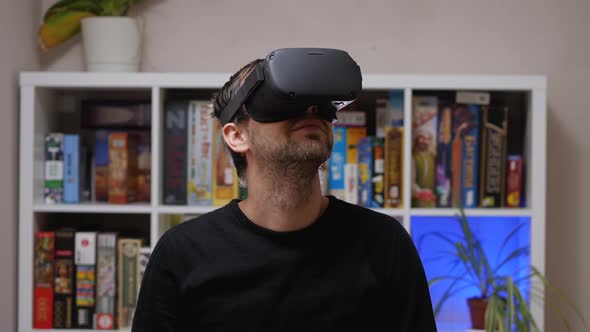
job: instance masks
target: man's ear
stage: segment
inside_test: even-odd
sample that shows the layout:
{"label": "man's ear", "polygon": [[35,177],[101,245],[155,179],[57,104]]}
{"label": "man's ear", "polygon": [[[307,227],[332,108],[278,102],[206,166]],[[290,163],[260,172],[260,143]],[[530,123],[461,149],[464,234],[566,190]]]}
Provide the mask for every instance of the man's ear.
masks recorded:
{"label": "man's ear", "polygon": [[223,138],[230,149],[237,153],[244,154],[248,149],[247,136],[245,128],[234,123],[231,122],[224,125],[222,129]]}

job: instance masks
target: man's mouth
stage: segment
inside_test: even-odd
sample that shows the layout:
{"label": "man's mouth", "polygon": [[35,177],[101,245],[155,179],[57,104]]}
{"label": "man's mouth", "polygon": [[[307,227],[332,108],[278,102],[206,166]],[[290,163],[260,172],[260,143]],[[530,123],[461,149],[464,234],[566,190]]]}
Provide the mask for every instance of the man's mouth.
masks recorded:
{"label": "man's mouth", "polygon": [[299,130],[302,129],[311,129],[316,128],[325,131],[327,130],[325,124],[321,121],[323,120],[315,119],[307,119],[303,120],[297,121],[293,127],[293,131]]}

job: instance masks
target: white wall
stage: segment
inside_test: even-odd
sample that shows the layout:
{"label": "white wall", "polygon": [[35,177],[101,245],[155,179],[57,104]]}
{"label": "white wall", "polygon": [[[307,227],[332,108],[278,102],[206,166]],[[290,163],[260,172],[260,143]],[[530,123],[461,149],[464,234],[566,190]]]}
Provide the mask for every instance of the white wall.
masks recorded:
{"label": "white wall", "polygon": [[[253,58],[262,57],[274,48],[300,46],[317,46],[347,49],[359,63],[364,73],[390,73],[525,74],[547,74],[549,107],[548,142],[547,270],[550,278],[570,295],[590,321],[590,289],[586,283],[590,278],[590,266],[586,257],[590,252],[590,223],[585,218],[590,215],[590,148],[584,146],[590,139],[588,102],[585,95],[590,79],[590,45],[588,41],[590,2],[586,0],[523,0],[519,1],[427,0],[332,0],[328,1],[308,0],[289,1],[253,0],[145,0],[145,4],[136,12],[146,19],[145,71],[234,71]],[[0,82],[0,94],[9,102],[5,112],[0,112],[0,143],[12,158],[4,158],[1,167],[9,169],[1,175],[3,193],[1,203],[7,219],[0,227],[0,253],[13,267],[16,255],[14,242],[16,210],[16,148],[14,75],[9,80],[5,74],[5,81]],[[29,35],[30,19],[25,14],[36,0],[18,2],[18,13],[3,11],[1,25],[11,22],[10,30],[2,29],[2,41],[16,47],[17,42]],[[50,70],[82,70],[80,40],[75,40],[43,57],[41,61],[42,68]],[[17,49],[3,50],[0,56],[0,72],[13,72],[31,63],[31,49],[26,41]],[[14,325],[13,291],[15,275],[0,276],[0,293],[13,295],[1,300],[0,324]],[[562,331],[555,316],[548,314],[546,331]],[[574,331],[584,331],[580,324],[576,322]],[[11,31],[19,31],[20,37],[14,38]]]}
{"label": "white wall", "polygon": [[8,4],[4,0],[0,16],[0,143],[0,151],[2,155],[0,161],[0,225],[0,331],[16,331],[17,239],[18,185],[17,179],[18,173],[18,107],[19,106],[17,76],[19,70],[38,70],[38,61],[34,47],[33,30],[33,16],[35,8],[33,1],[12,1]]}

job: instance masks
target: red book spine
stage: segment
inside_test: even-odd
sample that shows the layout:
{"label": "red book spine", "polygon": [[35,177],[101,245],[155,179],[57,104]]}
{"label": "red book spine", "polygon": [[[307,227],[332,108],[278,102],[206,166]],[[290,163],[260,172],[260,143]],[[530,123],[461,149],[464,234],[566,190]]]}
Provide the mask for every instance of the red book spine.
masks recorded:
{"label": "red book spine", "polygon": [[34,313],[33,328],[38,329],[52,329],[53,307],[53,289],[45,287],[34,287]]}
{"label": "red book spine", "polygon": [[506,177],[506,207],[513,208],[520,207],[521,196],[522,188],[522,157],[519,155],[510,155],[508,157],[506,170],[507,174]]}
{"label": "red book spine", "polygon": [[55,237],[53,232],[37,232],[35,235],[34,260],[33,319],[33,328],[40,329],[51,329],[53,326],[53,304],[54,298],[53,294],[54,278],[54,263],[55,265],[54,253]]}

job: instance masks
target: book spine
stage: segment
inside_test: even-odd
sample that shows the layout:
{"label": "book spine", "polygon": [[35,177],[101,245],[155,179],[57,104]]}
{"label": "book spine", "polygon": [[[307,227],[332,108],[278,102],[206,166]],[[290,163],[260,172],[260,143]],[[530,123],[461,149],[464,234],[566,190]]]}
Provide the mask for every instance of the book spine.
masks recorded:
{"label": "book spine", "polygon": [[54,268],[55,261],[54,254],[55,236],[53,232],[38,232],[35,234],[34,255],[34,290],[33,313],[33,328],[38,329],[51,329],[53,317],[53,302]]}
{"label": "book spine", "polygon": [[74,271],[74,252],[75,244],[73,231],[55,231],[55,281],[54,285],[53,324],[53,328],[74,328],[74,298],[75,294],[74,289],[75,278]]}
{"label": "book spine", "polygon": [[357,145],[358,149],[359,167],[358,174],[359,172],[359,205],[366,207],[370,207],[372,204],[372,199],[373,195],[371,182],[373,169],[373,160],[371,138],[367,137],[362,139]]}
{"label": "book spine", "polygon": [[483,106],[482,111],[481,164],[480,189],[480,207],[500,207],[504,204],[505,182],[506,150],[507,120],[507,108],[491,108]]}
{"label": "book spine", "polygon": [[365,127],[350,127],[346,129],[346,147],[347,145],[346,154],[346,164],[358,164],[358,156],[357,145],[359,141],[363,138],[367,136],[366,129]]}
{"label": "book spine", "polygon": [[223,138],[221,132],[221,124],[216,120],[214,130],[214,148],[213,191],[212,205],[217,206],[221,206],[227,204],[232,199],[238,197],[239,191],[236,171],[231,160],[231,157],[228,151],[223,147]]}
{"label": "book spine", "polygon": [[166,103],[165,110],[164,158],[164,187],[162,200],[165,204],[182,205],[186,204],[187,192],[186,194],[187,172],[187,131],[188,101],[182,100],[171,100]]}
{"label": "book spine", "polygon": [[435,195],[436,155],[436,149],[437,143],[436,139],[437,127],[438,105],[438,98],[433,96],[413,96],[412,123],[412,136],[413,142],[412,149],[412,160],[413,164],[412,175],[412,206],[425,208],[434,207],[436,199]]}
{"label": "book spine", "polygon": [[115,328],[116,316],[116,301],[117,277],[116,273],[117,269],[117,234],[113,233],[100,233],[97,237],[97,274],[96,297],[96,328],[99,330],[112,330]]}
{"label": "book spine", "polygon": [[358,163],[348,163],[344,165],[345,188],[345,193],[344,200],[352,204],[358,204]]}
{"label": "book spine", "polygon": [[187,179],[186,183],[187,189],[187,205],[196,205],[196,190],[195,181],[197,164],[197,157],[195,149],[197,132],[197,123],[196,119],[197,115],[196,105],[191,100],[188,105],[187,118],[187,142],[186,146],[187,150],[186,152],[187,158]]}
{"label": "book spine", "polygon": [[334,138],[332,155],[329,161],[329,190],[331,194],[340,199],[345,199],[345,176],[344,171],[346,160],[346,155],[347,145],[346,141],[347,135],[346,136],[347,127],[333,127],[333,134]]}
{"label": "book spine", "polygon": [[96,267],[96,242],[97,232],[75,232],[75,258],[76,280],[76,293],[75,297],[76,309],[75,315],[76,319],[75,328],[88,329],[93,328],[95,305]]}
{"label": "book spine", "polygon": [[109,161],[109,130],[97,130],[95,134],[94,155],[94,200],[98,202],[108,202],[108,183]]}
{"label": "book spine", "polygon": [[506,176],[506,207],[513,208],[520,207],[522,192],[523,164],[522,156],[518,155],[510,155],[507,157]]}
{"label": "book spine", "polygon": [[109,135],[109,203],[118,204],[125,204],[137,200],[137,145],[136,136],[130,133],[122,132],[114,132]]}
{"label": "book spine", "polygon": [[63,141],[65,136],[61,133],[48,133],[45,138],[45,165],[44,198],[45,204],[54,204],[63,202],[63,185],[64,173],[63,168],[64,150]]}
{"label": "book spine", "polygon": [[79,203],[80,195],[80,156],[80,135],[70,134],[64,136],[64,191],[63,199],[65,203]]}
{"label": "book spine", "polygon": [[474,124],[471,128],[465,135],[463,139],[462,182],[462,203],[464,208],[473,208],[478,206],[478,199],[479,161],[480,152],[479,151],[480,144],[479,140],[480,136],[480,109],[478,105],[472,104],[468,106],[468,110],[473,114],[472,118]]}
{"label": "book spine", "polygon": [[194,152],[196,156],[196,164],[194,180],[196,197],[195,202],[197,205],[206,206],[212,205],[213,187],[212,181],[213,177],[213,154],[214,120],[210,115],[212,111],[211,107],[211,103],[202,101],[194,101],[196,112],[196,132],[197,134],[194,148]]}
{"label": "book spine", "polygon": [[117,312],[118,316],[118,329],[126,329],[131,327],[138,296],[140,281],[139,273],[140,269],[139,262],[139,257],[141,245],[141,240],[135,239],[118,239],[118,246],[118,308]]}
{"label": "book spine", "polygon": [[139,132],[137,138],[137,200],[141,202],[150,202],[151,196],[151,132]]}
{"label": "book spine", "polygon": [[441,105],[438,117],[438,137],[436,163],[436,191],[437,207],[452,207],[452,194],[451,190],[452,168],[452,107],[448,105]]}
{"label": "book spine", "polygon": [[376,122],[376,137],[385,137],[387,128],[390,127],[403,128],[404,124],[403,107],[404,94],[403,90],[391,90],[387,99],[376,99],[375,118]]}
{"label": "book spine", "polygon": [[387,127],[385,131],[385,208],[399,208],[403,206],[403,128]]}
{"label": "book spine", "polygon": [[139,261],[140,271],[139,269],[140,285],[142,279],[148,263],[151,255],[151,248],[149,247],[141,247],[139,257]]}
{"label": "book spine", "polygon": [[373,168],[371,180],[372,192],[372,196],[371,203],[373,208],[383,208],[385,203],[385,198],[384,189],[385,185],[384,181],[385,173],[384,143],[384,139],[379,137],[372,137],[371,141],[372,145],[373,164]]}

